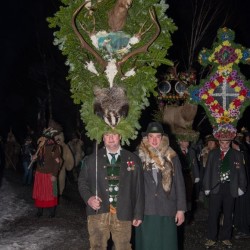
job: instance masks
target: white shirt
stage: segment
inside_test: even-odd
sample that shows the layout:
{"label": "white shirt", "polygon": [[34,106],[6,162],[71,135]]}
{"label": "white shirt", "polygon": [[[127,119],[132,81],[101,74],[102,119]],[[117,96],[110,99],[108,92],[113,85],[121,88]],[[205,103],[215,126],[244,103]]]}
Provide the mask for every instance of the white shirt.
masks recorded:
{"label": "white shirt", "polygon": [[120,155],[121,147],[119,147],[118,151],[114,153],[109,151],[108,150],[106,147],[106,153],[108,157],[110,164],[111,162],[112,157],[111,154],[117,154],[115,155],[116,161],[119,155]]}

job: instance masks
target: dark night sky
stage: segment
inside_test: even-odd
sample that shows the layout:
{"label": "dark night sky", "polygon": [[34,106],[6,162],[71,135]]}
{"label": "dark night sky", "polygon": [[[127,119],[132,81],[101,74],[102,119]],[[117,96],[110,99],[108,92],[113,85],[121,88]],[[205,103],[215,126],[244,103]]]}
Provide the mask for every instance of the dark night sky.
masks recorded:
{"label": "dark night sky", "polygon": [[[37,113],[39,109],[39,100],[46,101],[48,95],[46,81],[49,80],[52,90],[52,99],[53,115],[54,119],[61,123],[69,135],[76,126],[76,121],[79,115],[76,107],[70,97],[69,90],[69,84],[65,79],[67,73],[67,69],[64,65],[64,59],[57,48],[52,45],[53,39],[52,35],[53,31],[49,29],[45,18],[54,14],[58,8],[58,1],[54,0],[27,0],[23,1],[13,0],[4,3],[1,7],[0,20],[1,29],[0,38],[1,53],[0,68],[0,135],[5,137],[11,126],[20,141],[26,133],[26,124],[35,128],[36,124]],[[223,1],[217,0],[213,0],[213,6],[219,6],[223,5],[223,9],[209,29],[200,46],[210,48],[218,28],[223,24],[228,27],[234,30],[236,34],[236,42],[241,44],[246,47],[250,48],[250,35],[248,24],[250,9],[248,2],[250,0],[227,0]],[[170,7],[167,13],[174,21],[179,28],[173,37],[174,44],[170,51],[170,59],[175,60],[185,57],[187,50],[186,41],[190,34],[190,28],[192,7],[191,0],[168,0]],[[250,66],[244,66],[241,71],[250,79]],[[47,79],[45,72],[50,76]]]}
{"label": "dark night sky", "polygon": [[[235,42],[247,48],[250,48],[249,16],[250,10],[250,1],[246,0],[236,1],[238,0],[213,0],[209,1],[206,1],[206,10],[210,9],[208,17],[205,22],[206,23],[211,20],[209,27],[195,52],[195,58],[197,58],[199,51],[204,47],[211,50],[212,44],[216,37],[217,30],[222,27],[227,27],[235,31]],[[189,41],[191,32],[192,15],[194,7],[194,1],[188,0],[168,0],[170,7],[168,12],[168,16],[171,16],[178,27],[178,31],[172,36],[173,41],[173,45],[170,49],[170,58],[176,62],[180,62],[180,68],[187,68],[187,62],[184,61],[188,57],[187,52],[187,41]],[[250,129],[250,122],[249,118],[250,114],[250,106],[245,111],[242,118],[238,123],[238,128],[244,126]],[[239,64],[241,71],[247,79],[250,79],[250,65],[245,65]],[[199,128],[200,132],[208,133],[207,128],[211,129],[206,118]],[[196,123],[199,123],[204,116],[204,110],[199,106],[198,114],[196,118]],[[200,66],[196,59],[192,62],[197,70]],[[200,8],[203,1],[198,0],[199,6]],[[214,10],[218,11],[215,18],[214,15]]]}
{"label": "dark night sky", "polygon": [[37,114],[41,107],[41,103],[47,103],[48,99],[47,80],[50,83],[52,96],[53,118],[67,127],[75,126],[76,114],[76,108],[70,96],[69,89],[69,84],[65,79],[67,73],[67,69],[64,65],[64,59],[57,47],[53,46],[53,30],[49,29],[46,20],[47,16],[52,16],[56,11],[58,7],[58,2],[53,0],[19,1],[15,0],[5,4],[5,8],[1,8],[1,28],[0,41],[2,54],[0,71],[1,75],[0,92],[1,111],[0,134],[5,137],[11,126],[18,139],[22,140],[26,132],[26,124],[35,129],[36,125]]}

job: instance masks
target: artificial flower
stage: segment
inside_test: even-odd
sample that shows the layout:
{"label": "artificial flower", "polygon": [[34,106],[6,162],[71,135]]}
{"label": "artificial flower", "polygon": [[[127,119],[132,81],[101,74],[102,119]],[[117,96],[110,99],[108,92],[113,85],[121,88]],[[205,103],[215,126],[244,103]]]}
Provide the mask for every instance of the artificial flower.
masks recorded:
{"label": "artificial flower", "polygon": [[234,92],[238,92],[236,93],[240,92],[241,88],[239,86],[235,86],[234,90],[236,91]]}
{"label": "artificial flower", "polygon": [[242,103],[245,99],[245,96],[239,95],[238,98]]}

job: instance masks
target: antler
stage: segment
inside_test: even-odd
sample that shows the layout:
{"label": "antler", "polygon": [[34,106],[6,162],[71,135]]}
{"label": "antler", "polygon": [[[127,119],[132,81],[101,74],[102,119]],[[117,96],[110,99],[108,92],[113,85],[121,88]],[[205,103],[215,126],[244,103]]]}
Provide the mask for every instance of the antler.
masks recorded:
{"label": "antler", "polygon": [[143,46],[136,49],[125,56],[120,61],[116,63],[118,69],[121,71],[120,69],[121,65],[125,62],[131,57],[140,53],[147,52],[150,45],[156,40],[160,33],[160,27],[158,22],[156,16],[154,9],[151,9],[149,10],[150,16],[157,29],[155,34],[154,35],[150,40],[150,41]]}
{"label": "antler", "polygon": [[80,27],[90,36],[96,33],[95,28],[95,18],[92,14],[93,22],[94,26],[92,31],[90,32],[86,29],[84,27],[81,23],[79,23]]}
{"label": "antler", "polygon": [[[181,74],[178,74],[177,72],[177,68],[179,64],[179,62],[175,64],[176,65],[171,68],[173,70],[171,71],[173,75],[175,80],[181,83],[186,86],[190,85],[191,84],[193,83],[190,83],[190,81],[184,79],[184,81],[181,77]],[[189,75],[190,77],[190,72],[187,72]],[[186,72],[182,72],[180,73],[184,73]]]}
{"label": "antler", "polygon": [[175,78],[175,80],[181,81],[179,78],[177,71],[177,68],[179,64],[179,62],[177,63],[172,67],[172,71],[171,71],[173,74]]}
{"label": "antler", "polygon": [[172,72],[175,79],[177,81],[183,84],[184,85],[186,85],[186,83],[180,78],[178,73],[177,72],[177,68],[179,64],[179,62],[175,64],[176,65],[172,67],[172,71],[170,72]]}
{"label": "antler", "polygon": [[84,6],[90,2],[88,1],[84,3],[74,12],[71,22],[72,27],[75,33],[79,39],[83,48],[90,52],[96,59],[103,68],[103,70],[105,69],[108,63],[88,44],[84,39],[78,30],[78,29],[76,25],[76,17]]}

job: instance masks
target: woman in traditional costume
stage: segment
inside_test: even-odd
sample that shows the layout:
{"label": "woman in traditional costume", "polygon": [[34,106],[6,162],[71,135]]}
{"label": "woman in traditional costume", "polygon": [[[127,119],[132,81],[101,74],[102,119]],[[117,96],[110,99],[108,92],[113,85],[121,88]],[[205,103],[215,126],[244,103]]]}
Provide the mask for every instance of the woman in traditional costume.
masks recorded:
{"label": "woman in traditional costume", "polygon": [[57,179],[60,168],[62,162],[60,145],[55,142],[54,137],[58,131],[51,128],[49,128],[45,130],[44,129],[42,137],[38,141],[38,149],[36,154],[33,159],[37,161],[37,165],[35,175],[34,185],[33,192],[33,198],[35,201],[35,205],[38,209],[37,213],[37,217],[41,217],[43,213],[43,208],[50,208],[50,213],[49,217],[55,217],[55,211],[58,204],[58,196]]}

